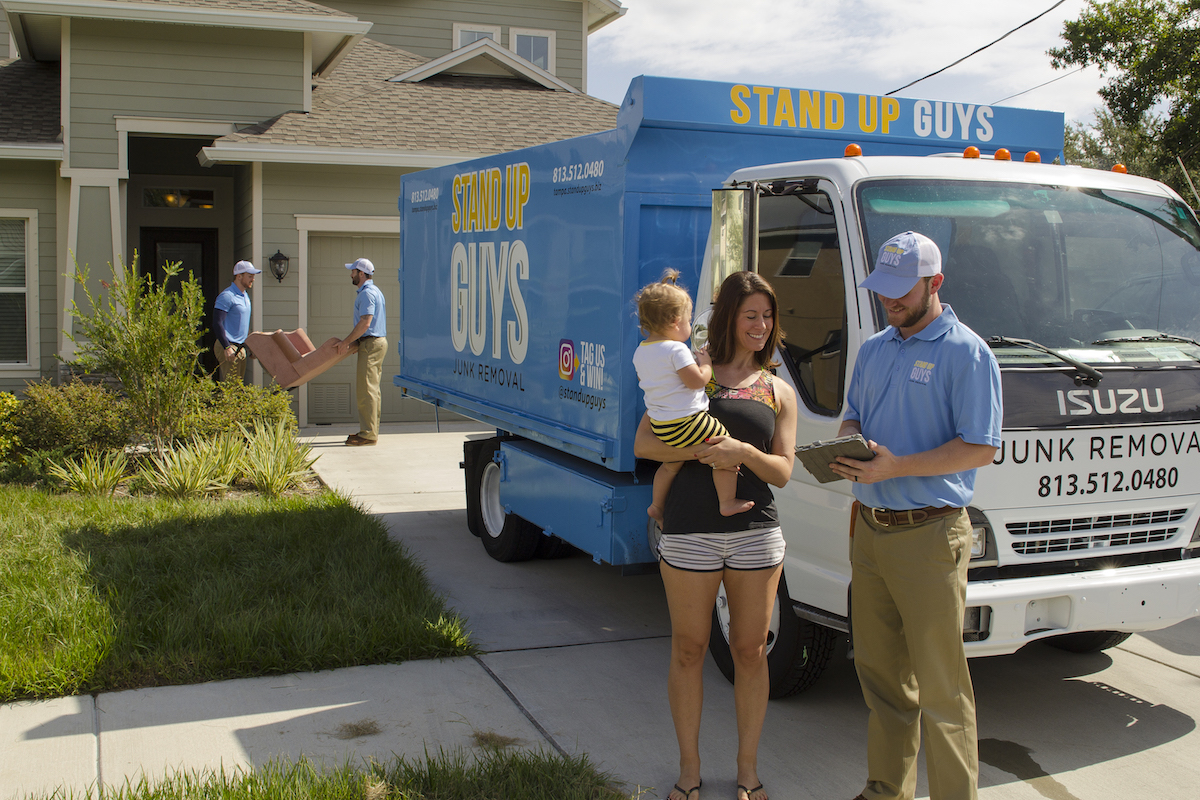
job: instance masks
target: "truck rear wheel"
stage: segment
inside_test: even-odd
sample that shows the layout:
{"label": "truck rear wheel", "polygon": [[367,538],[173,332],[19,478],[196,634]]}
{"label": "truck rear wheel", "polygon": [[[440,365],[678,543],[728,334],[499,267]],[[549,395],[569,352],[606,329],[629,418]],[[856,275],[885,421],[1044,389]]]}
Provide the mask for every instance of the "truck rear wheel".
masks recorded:
{"label": "truck rear wheel", "polygon": [[[770,699],[777,699],[791,696],[809,688],[823,672],[829,662],[836,638],[836,632],[799,617],[793,612],[785,578],[781,575],[767,640],[767,656],[770,679]],[[709,648],[717,665],[728,680],[733,683],[735,670],[729,643],[729,613],[723,583],[714,608]]]}
{"label": "truck rear wheel", "polygon": [[1056,648],[1075,653],[1096,653],[1116,646],[1122,643],[1132,635],[1128,632],[1102,631],[1087,631],[1060,635],[1048,638],[1046,642]]}
{"label": "truck rear wheel", "polygon": [[517,515],[506,512],[500,501],[501,466],[490,459],[499,447],[499,440],[494,440],[480,452],[476,470],[476,496],[479,502],[479,534],[485,549],[491,557],[498,561],[509,562],[528,560],[535,555],[541,539],[545,538],[538,528]]}

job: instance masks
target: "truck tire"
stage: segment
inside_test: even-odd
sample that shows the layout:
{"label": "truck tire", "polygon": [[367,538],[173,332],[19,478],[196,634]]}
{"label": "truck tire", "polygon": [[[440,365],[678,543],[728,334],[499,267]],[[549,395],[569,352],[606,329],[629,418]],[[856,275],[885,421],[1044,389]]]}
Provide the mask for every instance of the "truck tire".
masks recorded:
{"label": "truck tire", "polygon": [[1086,631],[1051,637],[1045,640],[1049,644],[1059,649],[1075,653],[1096,653],[1119,645],[1132,635],[1128,632],[1102,631]]}
{"label": "truck tire", "polygon": [[469,440],[464,443],[464,458],[461,465],[464,472],[466,516],[468,531],[477,538],[482,532],[482,524],[480,518],[479,471],[485,461],[490,461],[498,446],[498,439],[493,438],[485,440]]}
{"label": "truck tire", "polygon": [[490,449],[484,448],[479,454],[480,458],[475,471],[477,476],[476,492],[479,502],[479,535],[485,549],[493,559],[503,562],[527,561],[535,555],[541,539],[545,538],[540,529],[515,514],[507,513],[500,502],[499,491],[501,468],[489,456],[499,448],[499,440],[492,440]]}
{"label": "truck tire", "polygon": [[559,537],[542,533],[540,536],[534,556],[539,559],[559,559],[567,557],[573,553],[575,548]]}
{"label": "truck tire", "polygon": [[[777,699],[787,697],[808,689],[825,670],[833,651],[837,635],[835,631],[799,617],[793,612],[785,578],[781,575],[767,643],[767,656],[770,679],[770,699]],[[724,587],[722,583],[713,613],[709,649],[720,670],[732,684],[734,678],[734,665],[728,638],[729,619]]]}

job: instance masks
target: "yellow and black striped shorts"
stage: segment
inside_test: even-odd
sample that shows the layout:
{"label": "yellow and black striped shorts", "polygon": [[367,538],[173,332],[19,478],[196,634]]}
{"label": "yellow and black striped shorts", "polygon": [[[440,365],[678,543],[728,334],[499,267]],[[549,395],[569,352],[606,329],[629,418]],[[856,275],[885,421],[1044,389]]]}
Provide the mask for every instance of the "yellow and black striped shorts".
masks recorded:
{"label": "yellow and black striped shorts", "polygon": [[674,447],[681,448],[699,444],[713,436],[729,436],[728,432],[722,423],[704,410],[683,418],[666,421],[651,420],[651,427],[654,434],[663,442]]}

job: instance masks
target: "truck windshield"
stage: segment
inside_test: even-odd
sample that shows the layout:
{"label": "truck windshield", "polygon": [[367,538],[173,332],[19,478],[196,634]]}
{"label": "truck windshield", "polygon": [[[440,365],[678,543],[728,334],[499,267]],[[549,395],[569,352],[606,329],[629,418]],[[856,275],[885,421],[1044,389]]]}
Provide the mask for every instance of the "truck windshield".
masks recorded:
{"label": "truck windshield", "polygon": [[[870,181],[859,186],[857,197],[867,252],[873,254],[889,237],[909,229],[934,238],[942,251],[945,280],[939,295],[978,335],[1028,339],[1090,363],[1123,363],[1198,362],[1200,347],[1187,340],[1200,338],[1200,231],[1190,209],[1171,198],[1125,191],[1016,183],[915,180]],[[1047,356],[1032,349],[1000,346],[995,351],[1002,364],[1049,363]],[[876,307],[877,321],[886,318]]]}

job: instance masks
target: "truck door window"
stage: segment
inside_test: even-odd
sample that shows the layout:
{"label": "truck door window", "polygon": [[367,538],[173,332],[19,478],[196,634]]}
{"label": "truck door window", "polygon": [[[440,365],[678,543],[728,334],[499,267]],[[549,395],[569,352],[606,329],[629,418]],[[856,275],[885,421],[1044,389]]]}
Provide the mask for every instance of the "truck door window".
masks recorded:
{"label": "truck door window", "polygon": [[768,194],[759,198],[758,272],[771,283],[777,294],[779,306],[778,323],[785,334],[784,357],[805,403],[812,411],[829,416],[840,414],[846,363],[844,347],[846,320],[844,283],[839,239],[830,198],[824,192],[806,191],[798,194]]}

